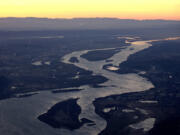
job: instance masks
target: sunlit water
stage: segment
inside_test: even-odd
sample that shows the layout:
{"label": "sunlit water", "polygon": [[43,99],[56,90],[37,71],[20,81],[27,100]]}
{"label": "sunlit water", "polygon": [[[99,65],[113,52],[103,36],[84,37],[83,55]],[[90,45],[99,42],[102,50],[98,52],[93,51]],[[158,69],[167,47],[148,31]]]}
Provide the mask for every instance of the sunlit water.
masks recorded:
{"label": "sunlit water", "polygon": [[[131,42],[131,44],[110,58],[111,62],[108,62],[104,60],[100,61],[89,61],[80,57],[81,55],[93,50],[78,51],[64,56],[61,60],[65,63],[73,64],[78,67],[88,70],[92,71],[96,75],[101,75],[105,77],[110,80],[100,85],[106,86],[107,87],[95,88],[89,87],[88,85],[79,87],[84,89],[83,91],[54,94],[50,92],[46,91],[36,95],[30,97],[24,98],[13,98],[0,101],[0,134],[7,135],[36,135],[40,134],[45,135],[91,135],[95,135],[102,131],[106,126],[106,121],[97,115],[94,111],[93,101],[97,98],[101,97],[105,97],[111,95],[133,92],[144,91],[154,87],[147,79],[142,77],[137,74],[126,74],[120,75],[101,68],[107,64],[113,64],[113,66],[117,66],[121,63],[127,60],[130,55],[147,48],[151,46],[150,41],[137,41],[135,42]],[[78,103],[81,107],[82,111],[79,118],[86,118],[94,121],[96,125],[92,126],[87,126],[86,124],[79,129],[72,131],[65,129],[55,129],[37,119],[38,116],[44,113],[49,109],[55,104],[62,101],[69,99],[70,98],[79,98]],[[80,63],[72,63],[68,60],[72,57],[77,57]],[[107,48],[102,50],[113,49],[111,48]]]}

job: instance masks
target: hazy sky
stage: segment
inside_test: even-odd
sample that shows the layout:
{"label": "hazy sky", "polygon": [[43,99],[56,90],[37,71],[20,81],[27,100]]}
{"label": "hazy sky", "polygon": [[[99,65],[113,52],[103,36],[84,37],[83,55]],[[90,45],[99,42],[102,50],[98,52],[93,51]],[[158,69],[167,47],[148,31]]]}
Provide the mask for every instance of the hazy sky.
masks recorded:
{"label": "hazy sky", "polygon": [[132,19],[176,19],[180,20],[180,0],[1,0],[0,5],[0,17],[42,17],[57,18],[92,17],[112,17]]}

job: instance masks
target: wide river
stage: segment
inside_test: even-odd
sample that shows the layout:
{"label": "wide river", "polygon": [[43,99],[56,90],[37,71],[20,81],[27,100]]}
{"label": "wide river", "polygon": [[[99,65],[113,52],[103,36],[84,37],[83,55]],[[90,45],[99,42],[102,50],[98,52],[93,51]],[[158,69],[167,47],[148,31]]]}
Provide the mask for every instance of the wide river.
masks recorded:
{"label": "wide river", "polygon": [[[114,64],[112,65],[117,66],[121,63],[127,60],[130,55],[140,51],[147,48],[151,46],[151,41],[136,41],[132,42],[129,42],[130,44],[119,52],[114,55],[110,58],[111,61],[108,62],[104,60],[100,61],[89,61],[80,57],[81,55],[93,50],[76,51],[70,54],[65,55],[61,60],[65,63],[73,64],[78,67],[88,70],[92,71],[96,75],[101,75],[107,78],[108,81],[99,85],[107,86],[105,87],[93,88],[87,85],[79,87],[84,89],[84,90],[77,92],[58,93],[54,94],[49,91],[44,91],[30,97],[22,98],[12,98],[0,101],[0,134],[3,135],[57,135],[96,135],[102,131],[106,126],[106,121],[100,117],[95,113],[95,109],[92,103],[96,98],[125,93],[143,91],[147,90],[154,87],[152,83],[147,80],[147,79],[142,77],[137,74],[117,74],[113,72],[103,69],[102,67],[107,64]],[[38,116],[44,113],[49,109],[55,104],[62,101],[69,99],[70,98],[79,98],[78,103],[82,110],[79,119],[84,118],[94,121],[96,125],[92,126],[88,126],[85,124],[79,129],[72,131],[65,129],[55,129],[37,119]],[[77,57],[79,61],[78,63],[72,63],[68,60],[72,57]],[[108,50],[113,48],[105,48]],[[128,43],[128,36],[127,41]]]}

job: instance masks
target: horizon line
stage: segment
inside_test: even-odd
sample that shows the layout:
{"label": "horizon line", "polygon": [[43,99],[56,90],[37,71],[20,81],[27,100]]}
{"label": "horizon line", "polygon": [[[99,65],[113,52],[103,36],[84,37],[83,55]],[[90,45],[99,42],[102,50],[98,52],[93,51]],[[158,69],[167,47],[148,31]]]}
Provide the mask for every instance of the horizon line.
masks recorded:
{"label": "horizon line", "polygon": [[129,20],[144,21],[159,20],[164,21],[180,21],[180,19],[164,19],[160,18],[156,19],[140,19],[126,18],[111,17],[71,17],[73,18],[67,17],[68,18],[64,17],[35,17],[31,16],[23,17],[18,17],[8,16],[6,17],[0,17],[0,19],[13,18],[18,18],[22,19],[25,18],[23,19],[28,18],[32,18],[45,19],[49,19],[53,20],[60,19],[68,20],[79,19],[110,19],[125,20]]}

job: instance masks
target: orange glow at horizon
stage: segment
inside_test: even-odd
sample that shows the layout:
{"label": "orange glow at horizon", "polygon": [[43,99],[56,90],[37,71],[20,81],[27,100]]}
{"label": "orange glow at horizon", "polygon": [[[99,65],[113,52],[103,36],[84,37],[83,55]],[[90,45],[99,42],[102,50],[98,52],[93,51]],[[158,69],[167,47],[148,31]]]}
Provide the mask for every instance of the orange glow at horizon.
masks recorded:
{"label": "orange glow at horizon", "polygon": [[86,0],[5,0],[0,3],[0,17],[36,17],[59,18],[78,18],[83,17],[81,18],[96,17],[109,17],[113,18],[132,19],[163,19],[180,20],[180,0],[126,0],[120,1],[122,0],[90,0],[92,1]]}

